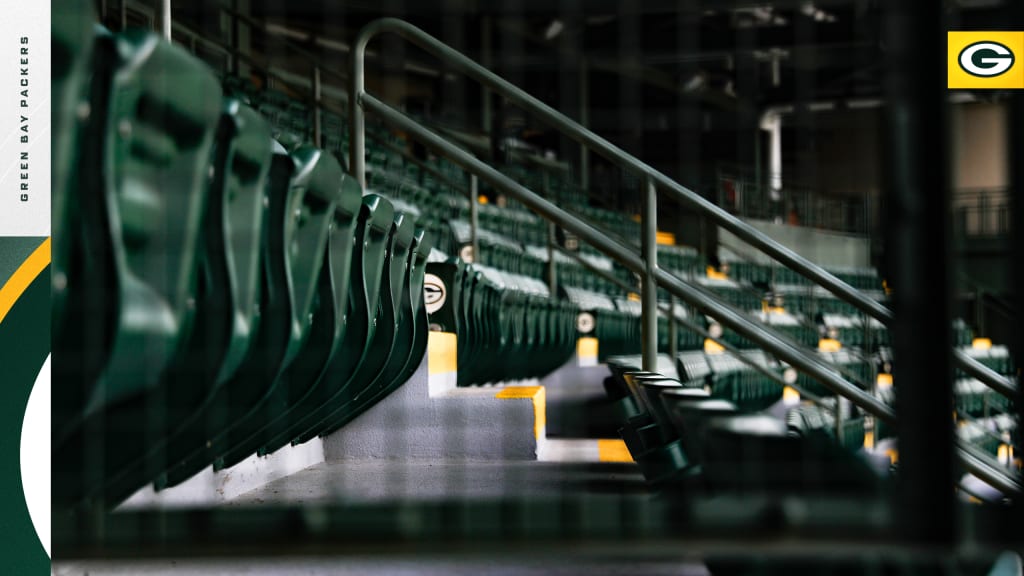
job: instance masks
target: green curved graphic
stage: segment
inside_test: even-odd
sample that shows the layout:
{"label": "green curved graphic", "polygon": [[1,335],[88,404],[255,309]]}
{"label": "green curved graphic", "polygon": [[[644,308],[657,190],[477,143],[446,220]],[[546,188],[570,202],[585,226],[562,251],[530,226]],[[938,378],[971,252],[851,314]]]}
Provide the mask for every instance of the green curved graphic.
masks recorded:
{"label": "green curved graphic", "polygon": [[[0,428],[0,490],[4,496],[0,501],[0,533],[4,534],[3,545],[7,574],[50,574],[50,561],[35,531],[24,496],[20,460],[21,433],[26,406],[33,386],[50,350],[50,270],[48,264],[31,282],[14,302],[0,324]],[[13,277],[12,270],[5,270],[3,276]],[[0,246],[9,255],[7,242]],[[2,278],[0,286],[4,285],[10,278]],[[40,458],[48,458],[50,454],[39,454]]]}

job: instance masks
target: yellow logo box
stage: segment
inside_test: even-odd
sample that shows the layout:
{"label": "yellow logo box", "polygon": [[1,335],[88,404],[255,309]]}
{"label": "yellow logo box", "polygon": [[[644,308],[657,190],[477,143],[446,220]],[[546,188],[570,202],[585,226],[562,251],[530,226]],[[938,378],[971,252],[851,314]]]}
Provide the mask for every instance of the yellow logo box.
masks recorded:
{"label": "yellow logo box", "polygon": [[948,89],[1024,89],[1024,32],[997,31],[970,32],[952,31],[947,33],[947,47]]}

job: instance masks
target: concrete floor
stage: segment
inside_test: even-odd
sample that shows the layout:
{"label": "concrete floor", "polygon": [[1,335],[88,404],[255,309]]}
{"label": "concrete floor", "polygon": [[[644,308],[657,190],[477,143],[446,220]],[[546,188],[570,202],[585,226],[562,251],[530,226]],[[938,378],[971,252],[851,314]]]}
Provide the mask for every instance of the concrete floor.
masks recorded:
{"label": "concrete floor", "polygon": [[[489,500],[522,496],[587,495],[598,500],[648,493],[636,464],[601,462],[474,461],[460,460],[348,460],[321,463],[241,495],[221,506],[305,505],[325,503],[371,503],[389,501],[423,502],[441,500]],[[54,576],[126,576],[135,574],[201,576],[241,575],[254,576],[296,576],[386,574],[400,576],[447,575],[569,575],[622,576],[634,574],[704,576],[709,574],[703,563],[686,557],[645,561],[612,557],[539,556],[513,553],[494,558],[475,553],[468,556],[434,555],[360,555],[344,556],[252,557],[234,559],[218,558],[179,558],[171,559],[71,561],[54,564]]]}
{"label": "concrete floor", "polygon": [[436,460],[340,460],[321,463],[241,495],[225,504],[231,506],[278,504],[372,503],[385,501],[488,500],[521,496],[557,496],[562,494],[604,496],[610,498],[645,492],[644,481],[636,465],[629,463]]}
{"label": "concrete floor", "polygon": [[234,575],[257,576],[318,576],[322,575],[359,576],[366,574],[384,574],[396,576],[488,575],[503,576],[537,576],[544,575],[565,576],[579,574],[598,576],[630,576],[636,574],[656,576],[710,576],[707,568],[699,562],[685,561],[630,562],[602,561],[574,561],[570,558],[552,559],[467,559],[461,560],[426,558],[363,558],[359,557],[327,558],[298,557],[294,558],[253,558],[241,560],[174,560],[62,563],[54,567],[54,576],[135,576],[141,574],[152,576],[221,576]]}

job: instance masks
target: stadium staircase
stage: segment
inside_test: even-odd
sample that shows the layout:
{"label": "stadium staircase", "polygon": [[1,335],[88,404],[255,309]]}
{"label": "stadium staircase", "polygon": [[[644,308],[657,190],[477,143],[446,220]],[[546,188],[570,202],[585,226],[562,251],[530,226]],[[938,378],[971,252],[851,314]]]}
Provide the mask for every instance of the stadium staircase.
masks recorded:
{"label": "stadium staircase", "polygon": [[[824,269],[808,262],[405,22],[387,19],[370,24],[356,42],[351,115],[325,114],[323,148],[311,144],[308,106],[235,77],[219,78],[198,59],[147,31],[103,31],[80,3],[58,2],[53,23],[54,308],[53,495],[55,508],[113,507],[147,484],[165,490],[212,466],[219,469],[337,432],[399,389],[422,364],[434,333],[456,334],[458,388],[540,378],[577,359],[582,339],[596,340],[598,361],[610,369],[603,387],[631,456],[654,488],[711,491],[879,491],[898,466],[898,446],[893,444],[895,365],[889,346],[886,292],[874,270]],[[396,33],[645,179],[645,204],[640,221],[587,205],[585,190],[516,165],[499,171],[368,94],[362,87],[362,50],[380,32]],[[975,338],[961,320],[955,327],[957,452],[966,471],[990,487],[989,497],[965,486],[974,499],[1012,497],[1021,486],[1013,451],[1015,372],[1005,348]],[[770,265],[723,251],[719,270],[694,250],[657,241],[656,192],[686,203],[778,262]],[[439,158],[415,162],[403,155],[398,130],[431,148]],[[508,203],[481,205],[464,171]],[[886,471],[871,467],[882,449]],[[580,246],[565,249],[570,234]]]}

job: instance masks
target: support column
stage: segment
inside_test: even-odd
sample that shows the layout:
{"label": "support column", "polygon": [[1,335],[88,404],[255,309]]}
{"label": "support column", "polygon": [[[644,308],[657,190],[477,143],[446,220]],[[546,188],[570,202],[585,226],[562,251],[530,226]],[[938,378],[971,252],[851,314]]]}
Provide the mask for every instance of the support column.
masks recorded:
{"label": "support column", "polygon": [[645,178],[644,187],[644,203],[642,215],[642,244],[643,256],[646,268],[642,281],[642,330],[642,366],[645,371],[657,371],[658,317],[656,272],[657,266],[657,245],[656,241],[657,225],[657,193],[654,181]]}
{"label": "support column", "polygon": [[883,39],[890,48],[885,79],[888,105],[885,110],[888,143],[887,192],[891,202],[888,212],[888,276],[892,278],[895,319],[891,329],[898,384],[896,391],[899,414],[897,425],[900,455],[900,476],[895,515],[904,539],[933,546],[952,546],[955,530],[952,401],[952,367],[949,349],[952,344],[950,270],[950,207],[948,143],[944,60],[933,55],[945,52],[946,36],[943,14],[928,0],[890,0],[885,3]]}

